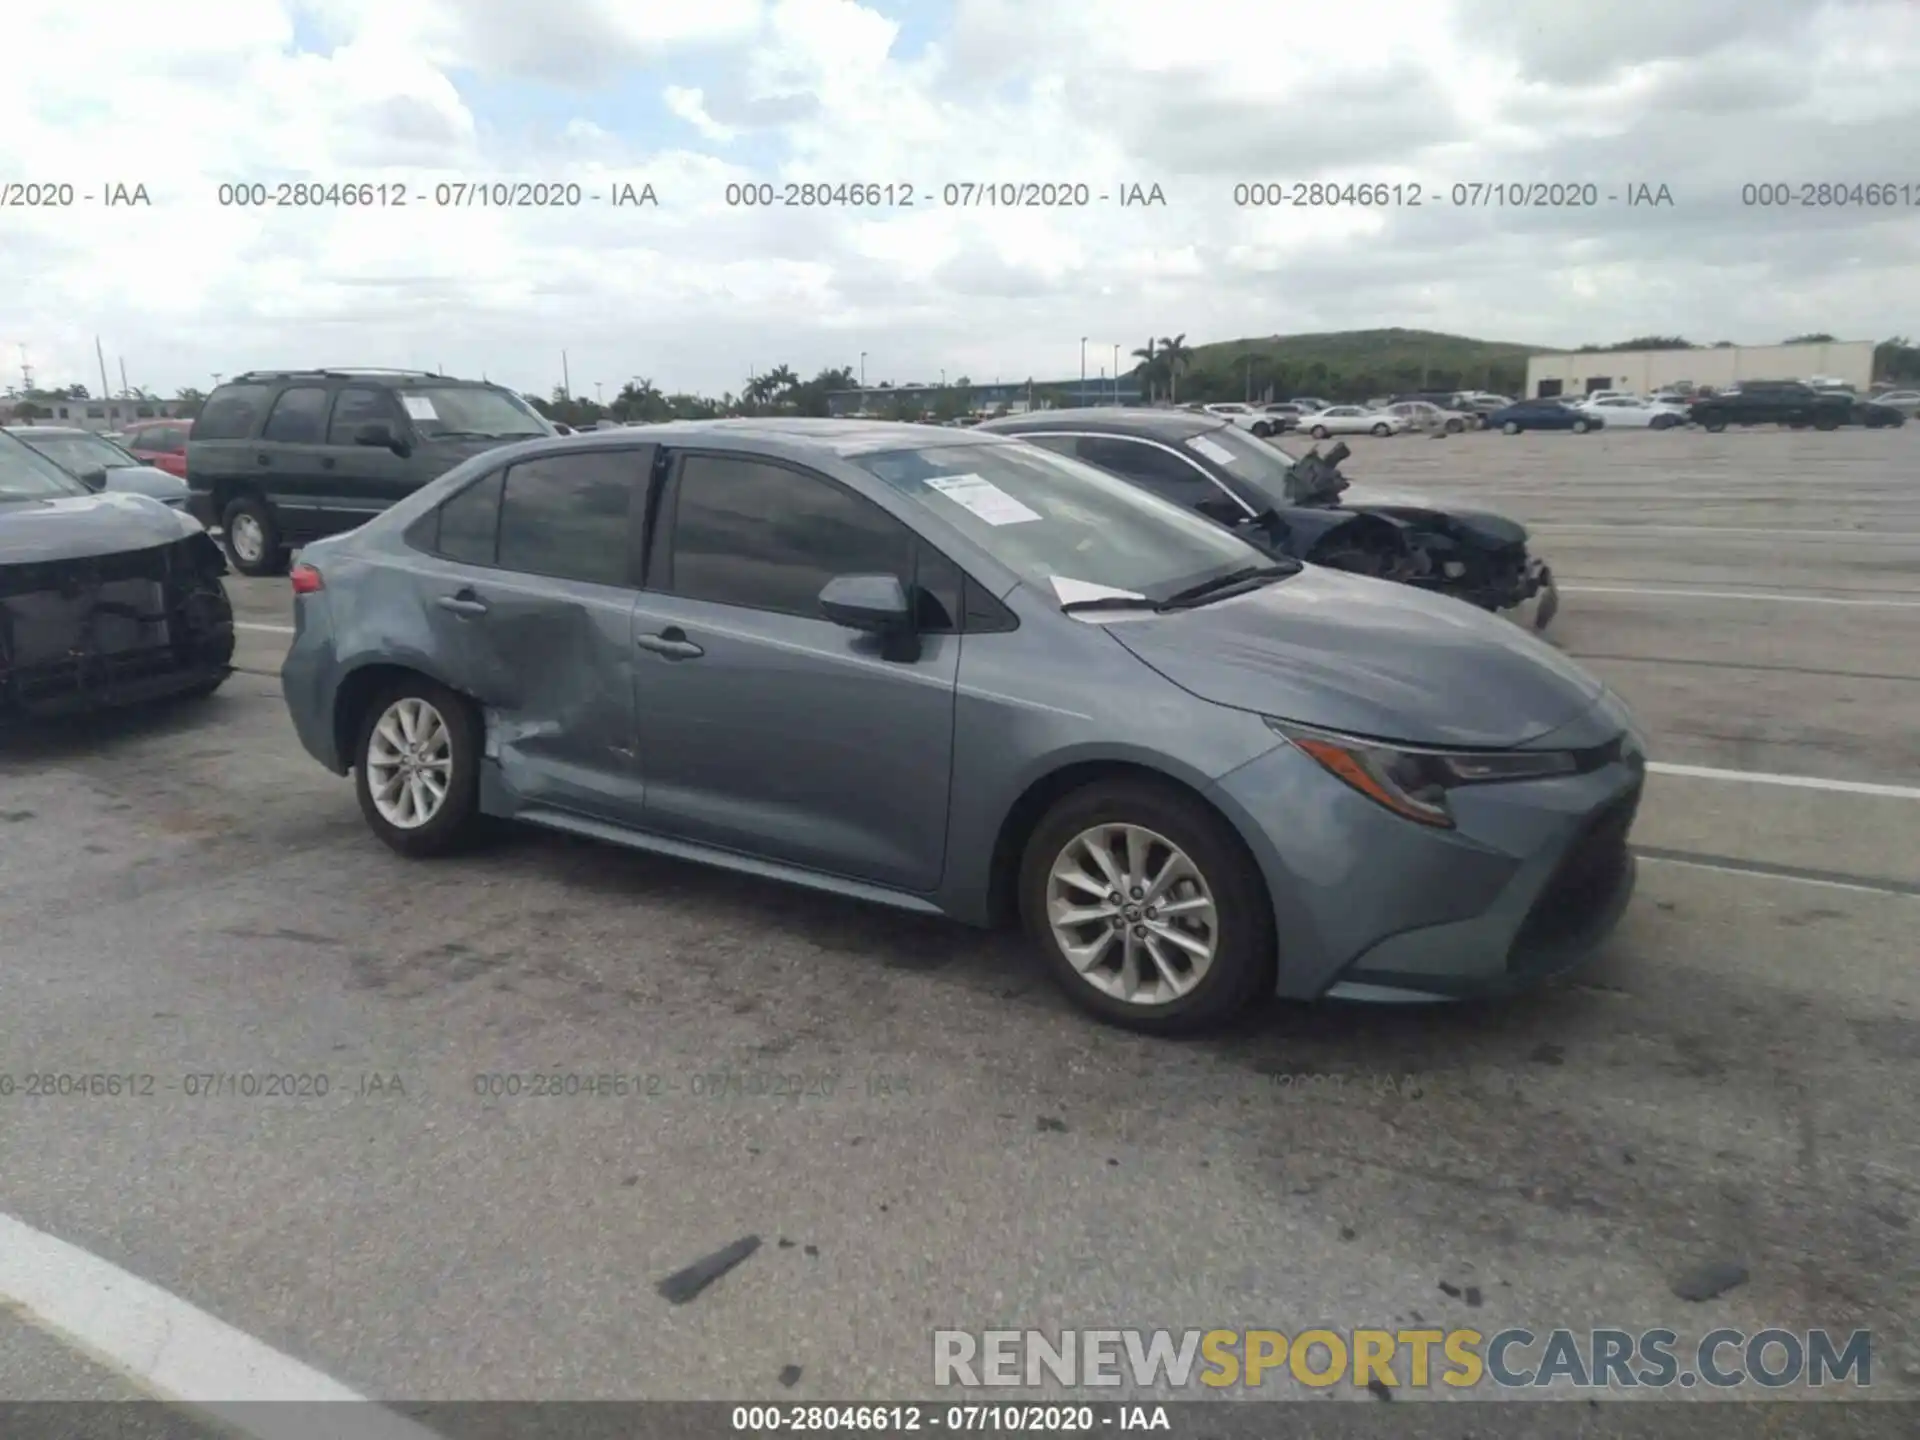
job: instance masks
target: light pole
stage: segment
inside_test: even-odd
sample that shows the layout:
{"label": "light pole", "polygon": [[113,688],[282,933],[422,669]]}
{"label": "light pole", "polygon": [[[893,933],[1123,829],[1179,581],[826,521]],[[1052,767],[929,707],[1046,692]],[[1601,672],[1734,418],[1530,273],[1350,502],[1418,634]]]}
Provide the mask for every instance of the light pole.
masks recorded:
{"label": "light pole", "polygon": [[865,363],[866,365],[867,351],[860,351],[859,364],[859,380],[860,386],[864,391],[866,384]]}
{"label": "light pole", "polygon": [[1088,338],[1083,336],[1081,340],[1080,391],[1080,402],[1083,407],[1086,403],[1087,354],[1086,349]]}
{"label": "light pole", "polygon": [[1112,346],[1113,354],[1113,387],[1114,403],[1116,407],[1120,404],[1119,379],[1120,375],[1120,345],[1116,343]]}

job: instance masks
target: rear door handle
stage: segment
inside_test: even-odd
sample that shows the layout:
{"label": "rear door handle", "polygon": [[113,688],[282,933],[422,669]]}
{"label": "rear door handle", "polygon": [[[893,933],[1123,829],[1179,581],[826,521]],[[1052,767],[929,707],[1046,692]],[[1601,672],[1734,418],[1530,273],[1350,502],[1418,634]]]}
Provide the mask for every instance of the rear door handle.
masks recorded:
{"label": "rear door handle", "polygon": [[686,639],[684,632],[675,627],[654,635],[643,635],[636,637],[636,646],[671,659],[690,659],[704,655],[704,648]]}
{"label": "rear door handle", "polygon": [[461,616],[478,616],[486,614],[490,608],[486,602],[469,592],[465,592],[458,594],[439,597],[435,603],[441,608]]}
{"label": "rear door handle", "polygon": [[260,453],[256,455],[256,463],[262,466],[270,465],[271,461],[271,457],[265,453]]}
{"label": "rear door handle", "polygon": [[330,470],[336,468],[336,458],[329,456],[323,456],[320,461],[321,468]]}

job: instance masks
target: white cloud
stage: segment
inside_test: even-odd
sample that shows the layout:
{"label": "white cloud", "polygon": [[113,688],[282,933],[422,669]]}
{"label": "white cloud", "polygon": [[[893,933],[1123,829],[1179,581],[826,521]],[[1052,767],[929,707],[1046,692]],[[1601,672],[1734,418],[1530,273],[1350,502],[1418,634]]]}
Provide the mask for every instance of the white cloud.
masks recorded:
{"label": "white cloud", "polygon": [[[1893,0],[1626,0],[1609,10],[1350,0],[1338,7],[1270,0],[956,0],[949,29],[906,54],[905,0],[548,1],[531,12],[517,0],[202,0],[187,23],[152,26],[149,5],[14,0],[7,21],[14,63],[0,97],[0,181],[145,182],[152,209],[0,209],[0,342],[27,344],[41,378],[86,379],[96,332],[139,383],[169,389],[253,365],[305,361],[448,365],[546,389],[566,347],[576,376],[647,374],[666,387],[737,388],[745,366],[850,364],[866,350],[869,378],[1078,372],[1080,335],[1106,363],[1151,333],[1212,337],[1401,324],[1558,345],[1652,332],[1764,341],[1815,328],[1858,337],[1920,330],[1920,208],[1744,207],[1742,183],[1853,180],[1920,186],[1920,8]],[[1673,209],[1452,207],[1454,182],[1670,185]],[[400,186],[405,207],[264,209],[219,205],[220,184],[283,179]],[[1236,206],[1235,184],[1321,180],[1420,187],[1423,204]],[[578,208],[437,207],[435,189],[514,177],[580,186]],[[1088,204],[1066,208],[942,203],[1011,180],[1087,188]],[[787,183],[867,184],[880,205],[785,205]],[[653,184],[659,208],[617,209],[605,199],[618,183]],[[728,204],[728,184],[772,183],[774,206]],[[1122,188],[1158,184],[1165,206],[1121,207]],[[296,53],[293,38],[318,30],[321,53]]]}

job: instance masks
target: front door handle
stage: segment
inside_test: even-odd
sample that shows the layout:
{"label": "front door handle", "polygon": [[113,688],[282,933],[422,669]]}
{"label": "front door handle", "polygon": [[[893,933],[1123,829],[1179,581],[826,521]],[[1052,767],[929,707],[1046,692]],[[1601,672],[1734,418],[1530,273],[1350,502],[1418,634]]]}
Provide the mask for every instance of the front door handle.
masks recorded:
{"label": "front door handle", "polygon": [[439,607],[461,616],[478,616],[486,614],[490,608],[486,602],[469,592],[463,592],[458,594],[440,597],[435,601]]}
{"label": "front door handle", "polygon": [[336,468],[336,458],[329,456],[322,456],[320,462],[321,468],[330,470]]}
{"label": "front door handle", "polygon": [[684,632],[677,627],[672,627],[658,634],[636,636],[635,644],[641,648],[674,660],[697,658],[704,654],[704,648],[686,639]]}
{"label": "front door handle", "polygon": [[263,466],[271,465],[271,457],[266,453],[258,453],[256,456],[256,464]]}

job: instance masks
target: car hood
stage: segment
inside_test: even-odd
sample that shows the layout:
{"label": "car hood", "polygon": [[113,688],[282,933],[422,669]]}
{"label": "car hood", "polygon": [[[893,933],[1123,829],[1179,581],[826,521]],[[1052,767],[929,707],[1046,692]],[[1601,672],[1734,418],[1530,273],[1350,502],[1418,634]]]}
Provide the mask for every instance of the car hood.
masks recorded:
{"label": "car hood", "polygon": [[135,467],[122,467],[107,471],[107,492],[138,494],[164,500],[185,498],[190,490],[185,480],[158,468],[144,465]]}
{"label": "car hood", "polygon": [[1526,543],[1529,537],[1525,526],[1503,515],[1453,504],[1442,496],[1378,489],[1364,482],[1350,485],[1335,497],[1306,501],[1312,507],[1369,511],[1415,522],[1447,522],[1451,528],[1469,535],[1486,545],[1501,546]]}
{"label": "car hood", "polygon": [[110,492],[101,494],[26,501],[0,501],[0,564],[42,563],[124,552],[172,543],[201,530],[199,522],[144,495]]}
{"label": "car hood", "polygon": [[1109,634],[1142,661],[1183,689],[1213,703],[1355,735],[1416,744],[1469,748],[1501,748],[1521,745],[1577,720],[1605,693],[1602,682],[1522,628],[1459,600],[1309,565],[1298,574],[1248,594],[1183,611],[1109,622]]}

